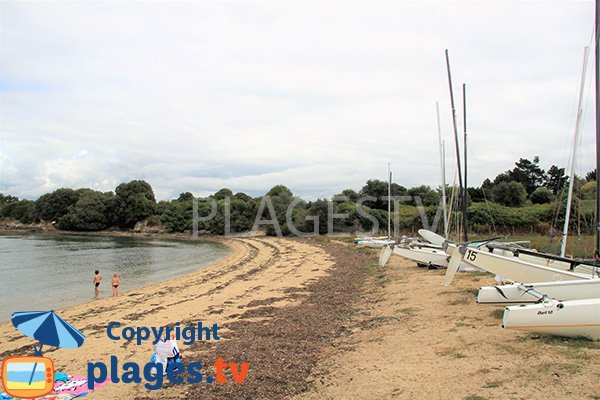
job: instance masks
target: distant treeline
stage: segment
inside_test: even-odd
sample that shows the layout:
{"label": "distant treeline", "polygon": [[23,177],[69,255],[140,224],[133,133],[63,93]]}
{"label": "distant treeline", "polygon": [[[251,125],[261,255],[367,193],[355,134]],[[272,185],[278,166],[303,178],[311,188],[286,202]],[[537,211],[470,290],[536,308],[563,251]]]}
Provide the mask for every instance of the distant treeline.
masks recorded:
{"label": "distant treeline", "polygon": [[[268,220],[275,217],[283,235],[293,234],[288,221],[299,231],[312,232],[318,219],[318,233],[327,233],[328,223],[333,223],[334,232],[351,231],[371,231],[376,220],[381,230],[387,227],[387,207],[388,183],[381,180],[371,179],[358,191],[347,189],[329,199],[306,201],[299,199],[285,185],[276,185],[263,196],[254,198],[244,193],[235,193],[225,188],[197,202],[198,229],[215,234],[250,231],[258,219]],[[43,195],[36,200],[20,200],[14,196],[0,194],[0,219],[11,218],[25,224],[40,222],[52,222],[58,229],[72,231],[98,231],[111,228],[132,229],[139,222],[144,221],[146,226],[169,232],[192,231],[194,196],[189,192],[181,193],[177,199],[156,202],[151,185],[141,179],[117,185],[115,192],[101,192],[90,189],[76,189],[62,188]],[[496,176],[494,180],[486,179],[481,186],[468,188],[468,217],[471,230],[483,233],[495,231],[534,231],[544,234],[564,224],[568,178],[563,169],[553,165],[547,172],[539,167],[539,157],[532,160],[520,159],[513,168]],[[396,197],[397,209],[392,208],[397,227],[404,232],[411,232],[433,222],[435,215],[440,215],[441,187],[436,189],[424,185],[408,189],[394,182],[391,187],[391,194]],[[572,209],[571,227],[586,232],[593,232],[596,182],[595,171],[591,171],[583,178],[575,177],[575,193]],[[267,234],[274,235],[276,231],[273,224],[266,224]],[[332,214],[345,214],[344,218],[330,218]],[[447,202],[452,198],[449,186]],[[455,211],[453,221],[461,215]],[[458,209],[456,202],[453,208]]]}

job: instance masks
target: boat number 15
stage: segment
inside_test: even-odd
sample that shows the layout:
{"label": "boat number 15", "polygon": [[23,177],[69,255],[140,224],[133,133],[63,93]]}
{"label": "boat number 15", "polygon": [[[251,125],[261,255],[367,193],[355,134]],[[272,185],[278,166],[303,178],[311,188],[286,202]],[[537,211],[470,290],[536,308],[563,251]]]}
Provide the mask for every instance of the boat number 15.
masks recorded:
{"label": "boat number 15", "polygon": [[476,259],[477,254],[472,250],[467,250],[466,254],[465,255],[465,259],[468,261],[475,261]]}

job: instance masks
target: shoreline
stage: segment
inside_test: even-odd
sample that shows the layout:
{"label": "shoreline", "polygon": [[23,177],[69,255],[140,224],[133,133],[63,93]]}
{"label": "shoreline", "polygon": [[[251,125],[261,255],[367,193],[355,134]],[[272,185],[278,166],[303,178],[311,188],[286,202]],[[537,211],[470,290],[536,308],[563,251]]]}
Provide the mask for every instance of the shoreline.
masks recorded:
{"label": "shoreline", "polygon": [[[173,280],[184,278],[189,275],[191,276],[214,265],[224,261],[232,254],[233,250],[231,243],[224,238],[216,237],[202,236],[194,237],[185,235],[169,234],[152,234],[146,233],[142,234],[134,232],[123,232],[126,234],[120,234],[119,232],[99,233],[56,231],[57,230],[46,231],[4,230],[0,229],[0,237],[21,236],[64,237],[73,236],[107,238],[129,238],[137,240],[158,240],[184,242],[191,244],[194,242],[217,244],[226,248],[228,252],[221,258],[204,265],[199,265],[191,258],[189,264],[193,269],[179,272],[172,276],[167,278],[162,277],[155,281],[132,287],[125,291],[119,292],[119,297],[126,296],[137,291],[142,291],[151,288],[156,288]],[[80,305],[91,303],[108,298],[112,298],[110,282],[110,276],[109,276],[98,299],[91,296],[84,299],[78,300],[66,305],[57,306],[55,310],[62,310]],[[5,318],[0,318],[0,326],[10,322],[10,315]]]}
{"label": "shoreline", "polygon": [[[116,298],[107,297],[60,309],[58,314],[86,335],[86,341],[80,349],[47,349],[44,354],[54,360],[56,370],[76,375],[87,375],[87,362],[108,361],[111,355],[143,365],[148,362],[153,350],[153,345],[136,346],[135,342],[111,341],[106,334],[107,324],[112,321],[122,322],[121,328],[138,326],[157,327],[171,325],[181,321],[182,325],[192,325],[196,322],[203,322],[207,325],[217,324],[222,327],[235,320],[249,307],[258,302],[269,302],[272,306],[283,307],[299,300],[285,295],[289,288],[300,289],[308,282],[326,275],[332,264],[325,251],[316,246],[298,241],[273,238],[225,238],[222,243],[231,248],[230,254],[223,259],[198,271],[132,291]],[[32,354],[34,340],[23,336],[9,323],[0,324],[0,358],[16,355],[27,355]],[[132,398],[148,391],[142,385],[109,385],[87,396],[101,398]],[[226,328],[218,332],[225,341],[230,333]],[[184,357],[188,349],[179,342]]]}

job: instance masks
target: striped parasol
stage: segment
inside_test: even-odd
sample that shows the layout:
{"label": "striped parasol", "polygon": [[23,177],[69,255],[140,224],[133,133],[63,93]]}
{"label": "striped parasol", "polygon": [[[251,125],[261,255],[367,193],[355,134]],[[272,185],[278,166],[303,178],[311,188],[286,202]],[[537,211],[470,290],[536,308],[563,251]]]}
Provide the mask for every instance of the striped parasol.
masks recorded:
{"label": "striped parasol", "polygon": [[[14,312],[11,319],[14,326],[22,333],[39,341],[42,345],[46,345],[63,348],[76,348],[81,346],[85,340],[85,336],[79,331],[61,318],[53,311],[34,311],[30,312]],[[41,345],[38,351],[36,348],[36,354],[41,352]]]}

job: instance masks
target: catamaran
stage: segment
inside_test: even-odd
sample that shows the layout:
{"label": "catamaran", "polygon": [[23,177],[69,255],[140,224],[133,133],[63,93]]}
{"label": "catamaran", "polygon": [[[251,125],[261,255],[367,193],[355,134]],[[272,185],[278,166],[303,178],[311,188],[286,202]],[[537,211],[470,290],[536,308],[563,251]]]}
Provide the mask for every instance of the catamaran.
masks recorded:
{"label": "catamaran", "polygon": [[600,279],[580,279],[554,282],[528,283],[524,284],[520,283],[501,285],[485,286],[480,288],[478,292],[477,303],[482,304],[511,305],[517,305],[538,303],[548,298],[550,298],[560,301],[596,298],[600,295]]}
{"label": "catamaran", "polygon": [[[545,297],[552,292],[554,299],[543,298],[540,303],[505,307],[502,326],[506,329],[524,330],[569,337],[585,336],[595,340],[600,340],[600,292],[593,290],[600,287],[592,283],[583,284],[564,282],[565,288],[553,286],[534,286],[537,295],[543,292]],[[600,87],[598,74],[600,69],[599,55],[600,51],[599,41],[600,35],[600,0],[596,0],[595,39],[596,128],[596,179],[598,183],[598,172],[600,168],[600,112],[598,108],[600,104]],[[600,248],[600,225],[598,221],[600,217],[600,184],[596,191],[596,248],[595,255],[597,255]],[[572,298],[579,291],[582,296],[589,294],[592,298],[560,301],[561,291]]]}
{"label": "catamaran", "polygon": [[516,306],[510,306],[505,308],[502,325],[505,329],[530,331],[568,337],[587,337],[594,340],[600,340],[600,298],[567,301],[547,300],[542,303]]}
{"label": "catamaran", "polygon": [[[563,238],[561,246],[561,255],[546,254],[524,249],[514,249],[511,254],[498,254],[498,252],[486,252],[476,249],[468,249],[464,246],[460,246],[459,251],[463,255],[462,260],[456,259],[455,263],[449,265],[446,273],[445,286],[450,283],[454,274],[453,269],[458,268],[460,261],[493,273],[505,279],[517,282],[540,282],[563,281],[599,278],[598,269],[594,262],[564,257],[567,234],[570,203],[572,197],[573,163],[571,169],[571,183],[569,187],[569,193],[566,219],[563,232]],[[577,145],[580,134],[582,107],[582,101],[588,55],[587,46],[585,50],[580,90],[580,97],[574,144]],[[575,158],[576,146],[573,151],[573,158]]]}
{"label": "catamaran", "polygon": [[[382,248],[396,241],[392,239],[391,228],[391,203],[392,202],[388,201],[388,210],[387,227],[387,231],[388,235],[380,237],[360,237],[355,239],[354,242],[355,244],[374,248]],[[388,199],[391,198],[391,193],[392,173],[390,168],[390,164],[388,162]]]}
{"label": "catamaran", "polygon": [[[457,247],[450,245],[448,251],[453,253],[454,263],[450,262],[447,268],[444,284],[448,286],[453,279],[455,271],[462,262],[495,274],[505,280],[516,282],[540,282],[569,281],[585,279],[592,279],[600,277],[598,268],[591,262],[546,254],[523,249],[518,250],[517,254],[500,254],[491,252],[487,249],[480,249],[461,245]],[[526,260],[520,258],[518,254],[522,254],[532,256]],[[548,261],[560,261],[558,265]],[[454,254],[458,254],[455,258]]]}

